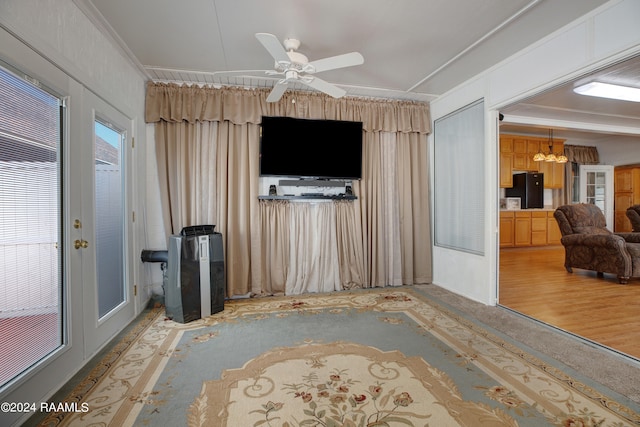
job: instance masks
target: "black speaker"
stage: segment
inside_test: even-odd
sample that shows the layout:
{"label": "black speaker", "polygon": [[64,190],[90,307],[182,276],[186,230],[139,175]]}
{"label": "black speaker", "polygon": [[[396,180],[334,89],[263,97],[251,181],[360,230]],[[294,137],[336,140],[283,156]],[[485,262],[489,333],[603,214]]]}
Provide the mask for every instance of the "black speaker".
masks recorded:
{"label": "black speaker", "polygon": [[269,188],[269,195],[272,196],[276,196],[277,194],[276,185],[270,185]]}

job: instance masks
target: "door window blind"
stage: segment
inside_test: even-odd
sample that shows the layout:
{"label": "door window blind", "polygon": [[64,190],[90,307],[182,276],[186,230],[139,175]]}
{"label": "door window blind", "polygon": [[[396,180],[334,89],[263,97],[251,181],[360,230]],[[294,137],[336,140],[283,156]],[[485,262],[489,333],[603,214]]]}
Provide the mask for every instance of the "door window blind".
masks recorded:
{"label": "door window blind", "polygon": [[61,135],[61,99],[43,88],[0,64],[0,361],[0,388],[62,345],[61,287],[60,209],[61,201],[60,163],[59,159]]}

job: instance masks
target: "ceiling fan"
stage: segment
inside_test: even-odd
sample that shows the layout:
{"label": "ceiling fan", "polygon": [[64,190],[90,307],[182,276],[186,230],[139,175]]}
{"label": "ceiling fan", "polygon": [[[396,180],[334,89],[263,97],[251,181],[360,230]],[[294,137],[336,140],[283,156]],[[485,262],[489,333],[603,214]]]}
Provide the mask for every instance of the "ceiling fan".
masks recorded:
{"label": "ceiling fan", "polygon": [[339,98],[345,95],[346,91],[313,75],[319,72],[359,65],[364,62],[363,56],[357,52],[353,52],[326,58],[310,62],[306,56],[296,51],[300,45],[300,41],[296,39],[286,39],[282,45],[275,35],[267,33],[255,33],[257,40],[262,44],[275,60],[274,70],[244,70],[212,73],[217,76],[250,75],[283,76],[275,85],[265,101],[270,102],[275,102],[279,100],[286,90],[289,83],[300,83],[325,93],[335,98]]}

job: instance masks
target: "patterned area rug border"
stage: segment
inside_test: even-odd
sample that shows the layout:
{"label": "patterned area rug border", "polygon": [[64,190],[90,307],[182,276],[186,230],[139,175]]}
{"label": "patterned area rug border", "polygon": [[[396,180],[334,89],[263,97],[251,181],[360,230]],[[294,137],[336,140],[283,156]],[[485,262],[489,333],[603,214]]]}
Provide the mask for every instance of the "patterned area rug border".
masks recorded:
{"label": "patterned area rug border", "polygon": [[[431,296],[418,289],[412,291],[428,299],[430,303],[465,326],[479,335],[523,359],[544,371],[558,380],[578,390],[590,398],[602,402],[603,406],[612,405],[609,409],[613,410],[620,405],[618,400],[624,400],[623,408],[630,409],[631,413],[635,412],[628,407],[637,407],[638,405],[630,399],[618,393],[595,381],[588,379],[574,369],[567,366],[560,361],[544,354],[489,326],[478,320],[472,320],[465,314],[461,313],[456,309],[443,302],[437,301]],[[595,387],[605,389],[607,394],[600,393]],[[635,422],[640,424],[640,414],[636,414]],[[592,387],[587,383],[593,383]]]}
{"label": "patterned area rug border", "polygon": [[[418,290],[417,293],[425,298],[429,299],[430,303],[463,325],[489,341],[517,356],[548,374],[568,387],[576,390],[590,399],[598,402],[605,408],[622,415],[635,425],[640,425],[640,414],[631,408],[637,406],[633,401],[594,381],[589,381],[585,378],[575,379],[582,376],[573,369],[565,366],[562,362],[544,355],[522,343],[516,341],[510,338],[477,320],[473,321],[466,316],[449,307],[444,303],[434,301],[431,296],[426,295]],[[606,395],[586,383],[593,382],[598,387],[606,390]],[[626,400],[622,405],[619,400]]]}
{"label": "patterned area rug border", "polygon": [[[87,395],[93,391],[100,382],[120,360],[136,341],[159,317],[164,316],[164,307],[155,307],[150,309],[140,318],[136,320],[130,331],[125,334],[99,361],[96,365],[89,373],[68,395],[61,403],[80,403]],[[38,425],[44,427],[51,427],[56,426],[62,423],[64,419],[73,414],[66,412],[51,412]]]}

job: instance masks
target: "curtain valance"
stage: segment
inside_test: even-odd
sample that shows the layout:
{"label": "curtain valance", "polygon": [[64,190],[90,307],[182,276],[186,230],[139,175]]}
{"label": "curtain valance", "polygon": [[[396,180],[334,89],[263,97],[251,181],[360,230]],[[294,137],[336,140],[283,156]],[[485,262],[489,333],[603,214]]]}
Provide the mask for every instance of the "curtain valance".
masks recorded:
{"label": "curtain valance", "polygon": [[271,89],[214,88],[209,86],[185,85],[149,82],[147,86],[145,119],[148,124],[161,121],[169,122],[228,121],[239,126],[248,123],[260,124],[262,116],[282,116],[302,118],[362,121],[365,131],[377,131],[427,134],[432,131],[429,104],[409,101],[379,100],[347,97],[336,99],[323,94],[304,92],[286,92],[278,102],[269,103],[265,101]]}
{"label": "curtain valance", "polygon": [[570,145],[566,144],[568,145],[564,145],[564,150],[565,154],[570,162],[587,165],[592,165],[599,164],[599,155],[597,147],[591,146],[582,146]]}

